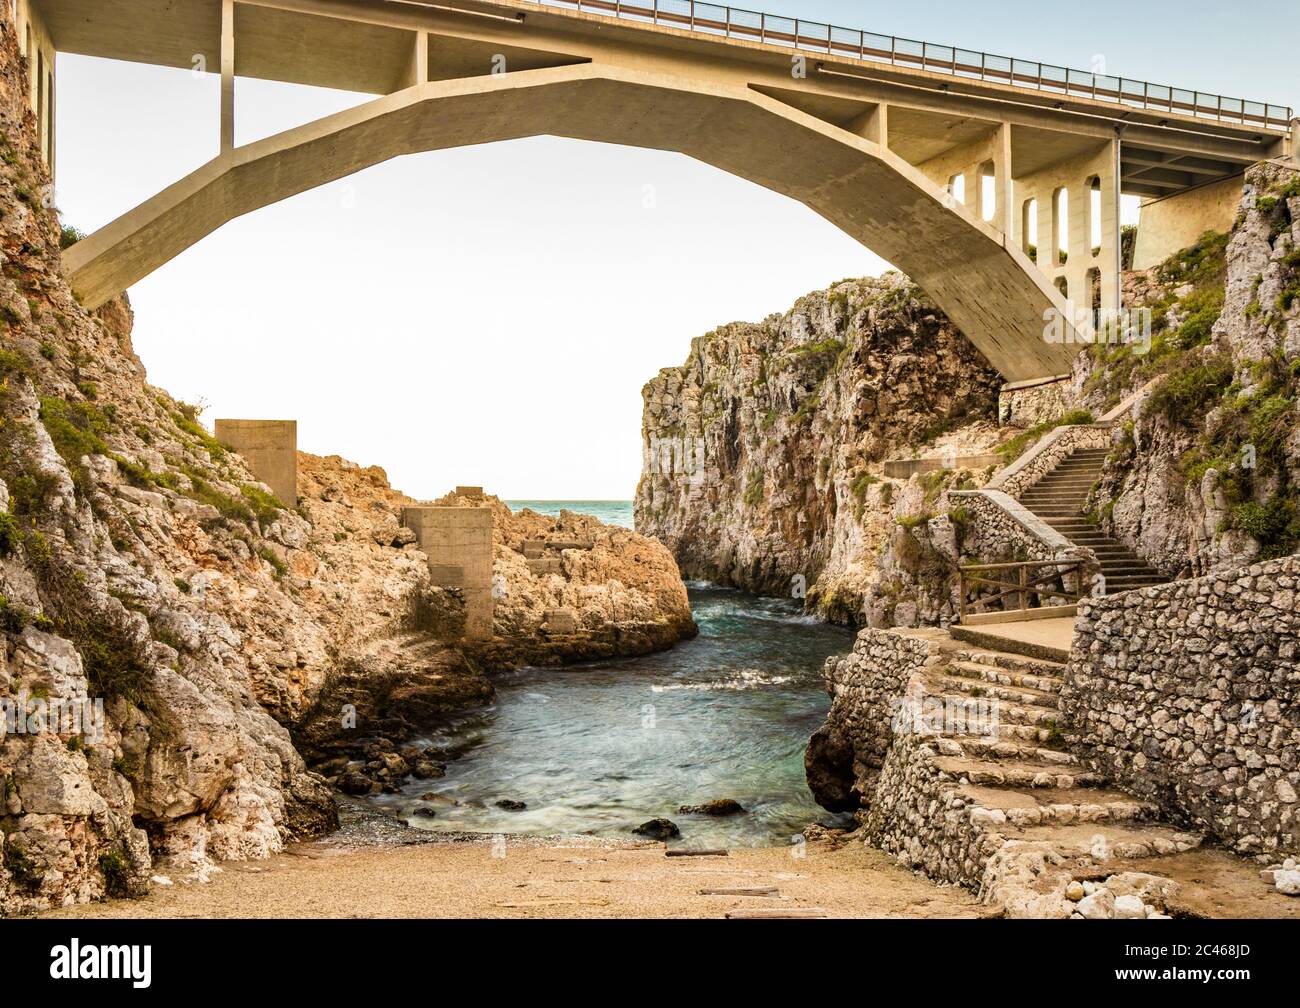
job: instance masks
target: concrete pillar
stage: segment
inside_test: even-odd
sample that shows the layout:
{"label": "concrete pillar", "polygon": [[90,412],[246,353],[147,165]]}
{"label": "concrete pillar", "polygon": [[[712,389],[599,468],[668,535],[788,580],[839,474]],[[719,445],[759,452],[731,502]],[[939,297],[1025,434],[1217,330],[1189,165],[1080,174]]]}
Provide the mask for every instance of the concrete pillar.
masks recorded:
{"label": "concrete pillar", "polygon": [[428,82],[429,78],[429,63],[428,59],[429,47],[429,35],[427,31],[416,31],[415,36],[409,83],[411,87]]}
{"label": "concrete pillar", "polygon": [[256,477],[268,486],[279,501],[289,509],[297,504],[297,440],[296,421],[232,419],[217,419],[215,423],[214,437],[243,457]]}
{"label": "concrete pillar", "polygon": [[995,210],[992,222],[1005,236],[1012,237],[1015,231],[1012,201],[1011,132],[1010,124],[1003,122],[993,140],[993,154],[995,198]]}
{"label": "concrete pillar", "polygon": [[1300,118],[1293,118],[1290,123],[1290,134],[1289,159],[1296,164],[1300,164]]}
{"label": "concrete pillar", "polygon": [[221,45],[220,61],[221,83],[221,105],[220,150],[223,154],[234,149],[234,75],[235,71],[234,32],[234,0],[222,0]]}
{"label": "concrete pillar", "polygon": [[469,640],[490,640],[493,636],[494,599],[492,593],[493,547],[493,514],[490,507],[450,507],[417,505],[403,508],[402,524],[415,532],[420,546],[428,556],[430,574],[435,584],[462,589],[466,608],[465,638]]}
{"label": "concrete pillar", "polygon": [[[1101,226],[1099,264],[1101,279],[1101,307],[1103,314],[1118,312],[1121,306],[1122,285],[1120,281],[1122,267],[1120,207],[1121,185],[1121,141],[1118,137],[1110,143],[1108,151],[1108,169],[1100,175],[1101,205]],[[1091,193],[1088,197],[1091,204]]]}

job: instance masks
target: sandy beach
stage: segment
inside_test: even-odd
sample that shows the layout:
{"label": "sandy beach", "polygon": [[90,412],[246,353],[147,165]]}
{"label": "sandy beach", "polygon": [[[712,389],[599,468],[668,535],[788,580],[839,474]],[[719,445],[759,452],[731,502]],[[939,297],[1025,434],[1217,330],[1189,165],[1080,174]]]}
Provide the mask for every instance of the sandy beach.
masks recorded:
{"label": "sandy beach", "polygon": [[[616,846],[580,841],[522,840],[494,848],[491,842],[440,842],[398,847],[347,847],[328,840],[300,844],[267,861],[228,864],[208,882],[154,887],[148,897],[68,908],[45,915],[60,918],[392,918],[471,917],[531,919],[553,918],[721,918],[736,910],[825,910],[826,916],[839,918],[922,917],[979,917],[983,911],[968,892],[936,885],[896,866],[884,853],[853,842],[836,849],[826,842],[808,844],[804,858],[793,857],[789,848],[736,849],[721,857],[667,857],[662,845]],[[775,891],[764,895],[707,894],[717,889]]]}

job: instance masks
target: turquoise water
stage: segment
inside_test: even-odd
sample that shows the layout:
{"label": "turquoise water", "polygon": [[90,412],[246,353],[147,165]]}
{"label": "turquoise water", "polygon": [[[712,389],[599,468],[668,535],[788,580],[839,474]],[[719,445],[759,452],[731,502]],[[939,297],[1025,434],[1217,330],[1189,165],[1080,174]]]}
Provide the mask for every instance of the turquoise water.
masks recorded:
{"label": "turquoise water", "polygon": [[[839,821],[814,803],[806,785],[802,760],[805,744],[830,707],[819,672],[826,656],[851,649],[851,633],[805,617],[790,600],[758,598],[733,590],[693,584],[689,593],[700,636],[657,655],[560,669],[524,669],[496,678],[497,696],[491,707],[462,716],[424,742],[460,752],[441,780],[413,782],[401,794],[374,798],[418,829],[527,834],[586,834],[633,839],[632,826],[663,815],[679,824],[684,847],[785,845],[810,821]],[[678,806],[733,797],[748,813],[722,819],[678,813]],[[494,807],[502,799],[527,802],[525,811],[511,812]],[[412,815],[421,806],[436,809],[432,819]]]}
{"label": "turquoise water", "polygon": [[527,507],[538,513],[557,516],[562,509],[593,516],[604,523],[629,528],[633,528],[633,508],[632,501],[587,501],[565,500],[550,501],[510,500],[505,502],[514,512]]}

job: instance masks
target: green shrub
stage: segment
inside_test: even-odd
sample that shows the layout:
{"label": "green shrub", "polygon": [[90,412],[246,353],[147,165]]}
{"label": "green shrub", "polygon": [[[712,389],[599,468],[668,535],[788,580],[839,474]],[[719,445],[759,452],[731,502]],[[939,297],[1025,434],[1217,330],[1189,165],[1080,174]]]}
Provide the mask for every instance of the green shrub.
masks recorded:
{"label": "green shrub", "polygon": [[751,507],[755,507],[763,501],[765,493],[765,476],[761,470],[755,469],[751,471],[743,497],[744,502]]}
{"label": "green shrub", "polygon": [[868,488],[880,480],[872,474],[864,472],[855,478],[850,485],[851,492],[856,500],[860,503],[864,501]]}
{"label": "green shrub", "polygon": [[286,510],[285,506],[273,495],[257,487],[249,485],[242,485],[240,489],[253,514],[262,525],[267,525],[276,520],[278,511]]}
{"label": "green shrub", "polygon": [[17,520],[14,515],[8,512],[0,512],[0,556],[10,556],[22,541],[22,534]]}
{"label": "green shrub", "polygon": [[112,850],[98,856],[98,865],[104,878],[106,894],[112,897],[121,897],[128,894],[130,878],[130,873],[127,862],[119,851]]}
{"label": "green shrub", "polygon": [[4,848],[3,865],[10,875],[13,884],[26,893],[33,894],[39,891],[45,874],[26,853],[24,849],[9,839]]}
{"label": "green shrub", "polygon": [[1226,355],[1218,355],[1169,374],[1156,388],[1149,399],[1145,411],[1147,415],[1164,415],[1184,424],[1193,423],[1203,416],[1208,405],[1220,399],[1233,380],[1232,360]]}
{"label": "green shrub", "polygon": [[34,626],[39,630],[48,631],[54,628],[53,622],[43,615],[29,611],[24,608],[13,603],[4,595],[0,595],[0,629],[7,633],[14,634],[20,633],[29,626]]}
{"label": "green shrub", "polygon": [[1261,558],[1268,559],[1289,555],[1300,549],[1300,509],[1295,501],[1281,497],[1274,497],[1263,505],[1253,502],[1246,502],[1238,505],[1230,511],[1229,527],[1242,531],[1259,541],[1261,548]]}
{"label": "green shrub", "polygon": [[272,567],[277,577],[282,578],[288,573],[288,567],[272,549],[264,546],[258,552],[262,559]]}

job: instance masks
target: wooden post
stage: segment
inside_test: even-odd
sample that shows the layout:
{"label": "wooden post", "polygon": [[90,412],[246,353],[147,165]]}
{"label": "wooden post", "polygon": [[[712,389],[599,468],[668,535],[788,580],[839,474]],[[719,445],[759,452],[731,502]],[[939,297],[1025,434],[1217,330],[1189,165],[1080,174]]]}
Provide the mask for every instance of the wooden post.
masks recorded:
{"label": "wooden post", "polygon": [[1019,602],[1019,610],[1024,612],[1027,608],[1027,593],[1026,591],[1028,564],[1022,564],[1019,569],[1019,576],[1020,590],[1018,594]]}

